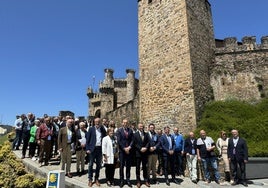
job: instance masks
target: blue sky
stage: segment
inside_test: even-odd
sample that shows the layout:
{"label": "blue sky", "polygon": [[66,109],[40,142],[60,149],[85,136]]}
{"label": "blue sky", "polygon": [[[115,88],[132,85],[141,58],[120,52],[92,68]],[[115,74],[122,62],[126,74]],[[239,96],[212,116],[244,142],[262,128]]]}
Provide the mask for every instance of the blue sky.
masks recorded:
{"label": "blue sky", "polygon": [[[115,77],[125,77],[127,68],[132,68],[138,71],[137,4],[137,0],[113,0],[101,1],[79,0],[39,0],[0,0],[0,114],[0,123],[7,124],[13,124],[17,114],[32,112],[38,117],[46,113],[50,115],[58,115],[59,110],[71,110],[78,116],[88,116],[88,100],[86,94],[86,90],[89,85],[97,88],[99,81],[103,79],[103,68],[113,68]],[[261,36],[268,35],[267,9],[268,5],[268,0],[211,0],[213,15],[215,37],[222,39],[229,36],[236,36],[240,41],[243,36],[256,36],[259,43]]]}

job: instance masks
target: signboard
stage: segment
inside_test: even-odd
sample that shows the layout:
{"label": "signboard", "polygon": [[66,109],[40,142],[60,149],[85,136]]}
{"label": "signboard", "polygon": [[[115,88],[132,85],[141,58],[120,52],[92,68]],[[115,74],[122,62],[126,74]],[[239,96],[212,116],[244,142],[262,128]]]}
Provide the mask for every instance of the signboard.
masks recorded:
{"label": "signboard", "polygon": [[65,172],[60,170],[55,170],[53,171],[49,171],[47,179],[47,183],[46,188],[64,188],[65,186]]}

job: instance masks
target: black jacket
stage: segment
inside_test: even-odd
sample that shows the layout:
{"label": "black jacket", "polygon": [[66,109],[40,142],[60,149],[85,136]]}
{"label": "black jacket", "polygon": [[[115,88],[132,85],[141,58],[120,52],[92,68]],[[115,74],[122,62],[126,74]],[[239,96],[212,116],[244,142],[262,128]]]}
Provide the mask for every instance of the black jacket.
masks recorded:
{"label": "black jacket", "polygon": [[[138,130],[134,135],[134,144],[136,151],[136,157],[141,157],[143,155],[147,155],[148,153],[150,141],[149,138],[149,134],[145,132],[144,133],[144,137],[143,141],[140,135],[140,133]],[[142,147],[146,147],[147,149],[147,151],[143,153],[140,151]]]}
{"label": "black jacket", "polygon": [[[233,140],[233,138],[230,138],[228,142],[228,150],[227,155],[228,153],[228,158],[231,158],[231,160],[235,160],[240,161],[248,160],[248,150],[246,142],[244,139],[239,137],[239,139],[235,148]],[[234,151],[235,149],[235,153],[234,155]]]}
{"label": "black jacket", "polygon": [[190,138],[187,138],[185,141],[184,148],[184,152],[187,154],[188,153],[192,155],[193,155],[193,150],[193,148],[195,153],[194,154],[197,155],[197,139],[194,139],[194,142],[192,143]]}

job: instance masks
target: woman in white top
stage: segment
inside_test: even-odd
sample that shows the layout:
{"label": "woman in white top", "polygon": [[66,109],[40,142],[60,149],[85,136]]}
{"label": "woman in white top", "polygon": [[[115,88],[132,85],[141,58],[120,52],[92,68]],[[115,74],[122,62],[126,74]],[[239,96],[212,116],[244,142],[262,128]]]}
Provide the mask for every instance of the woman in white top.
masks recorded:
{"label": "woman in white top", "polygon": [[107,128],[107,136],[104,137],[102,141],[102,147],[103,159],[105,166],[105,172],[107,180],[107,184],[109,187],[113,185],[114,185],[114,179],[115,169],[115,165],[118,159],[118,149],[117,142],[116,138],[114,134],[114,130],[113,128],[109,128],[108,130]]}
{"label": "woman in white top", "polygon": [[223,160],[224,164],[225,179],[226,181],[230,181],[231,177],[230,179],[230,167],[228,158],[227,154],[228,142],[229,138],[227,138],[227,135],[225,131],[221,131],[220,134],[220,138],[217,139],[216,146],[219,153],[219,157]]}

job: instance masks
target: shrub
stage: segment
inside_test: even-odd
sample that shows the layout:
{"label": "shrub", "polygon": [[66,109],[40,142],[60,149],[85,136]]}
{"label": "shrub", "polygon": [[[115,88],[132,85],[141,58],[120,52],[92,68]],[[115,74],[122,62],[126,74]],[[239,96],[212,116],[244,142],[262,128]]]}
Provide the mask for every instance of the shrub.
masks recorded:
{"label": "shrub", "polygon": [[11,147],[9,142],[6,142],[0,146],[0,187],[7,188],[41,188],[45,187],[46,183],[45,179],[36,178],[33,174],[28,174],[26,171],[24,166],[21,161],[16,158],[15,154],[11,151]]}
{"label": "shrub", "polygon": [[268,157],[268,150],[265,148],[268,148],[268,139],[267,135],[268,131],[268,99],[265,99],[256,104],[252,104],[240,101],[234,100],[220,101],[210,102],[205,106],[205,110],[195,132],[198,136],[201,129],[206,130],[207,134],[213,138],[215,142],[219,136],[219,132],[222,130],[226,131],[231,137],[230,133],[233,128],[239,130],[240,136],[246,139],[248,146],[249,152],[249,156],[254,157]]}

